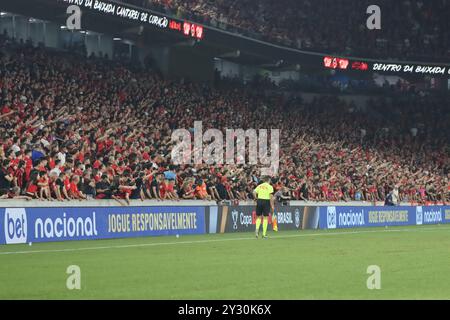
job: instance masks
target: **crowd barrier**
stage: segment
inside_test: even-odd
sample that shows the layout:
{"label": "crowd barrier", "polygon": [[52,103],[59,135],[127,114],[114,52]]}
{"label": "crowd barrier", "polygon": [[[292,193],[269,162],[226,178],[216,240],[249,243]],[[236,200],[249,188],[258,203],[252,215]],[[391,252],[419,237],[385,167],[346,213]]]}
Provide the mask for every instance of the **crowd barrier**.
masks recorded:
{"label": "crowd barrier", "polygon": [[151,207],[89,207],[77,208],[73,207],[47,208],[0,208],[2,216],[0,230],[4,230],[0,237],[0,244],[56,241],[102,239],[184,234],[205,234],[205,214],[207,207],[203,206],[178,206],[174,207],[166,206],[153,206]]}
{"label": "crowd barrier", "polygon": [[363,206],[324,206],[319,208],[319,228],[324,229],[353,228],[360,227],[400,226],[409,225],[418,225],[435,224],[450,223],[450,206],[371,206],[367,207]]}
{"label": "crowd barrier", "polygon": [[[215,233],[246,232],[255,230],[255,224],[256,218],[255,205],[226,205],[218,207],[217,214],[211,211],[210,218],[209,233]],[[317,229],[319,225],[319,211],[317,206],[276,206],[274,211],[277,219],[278,227],[279,231],[288,230]],[[269,217],[269,225],[272,225],[272,214]]]}
{"label": "crowd barrier", "polygon": [[[154,201],[133,201],[130,206],[121,206],[113,201],[95,201],[56,203],[12,201],[13,202],[0,202],[0,244],[17,244],[21,243],[122,238],[171,235],[229,233],[254,231],[256,217],[254,204],[248,203],[237,205],[218,205],[213,202],[197,201],[160,202]],[[285,206],[277,205],[275,209],[279,230],[329,229],[432,224],[450,223],[450,206],[406,206],[388,207],[384,206],[320,204],[321,203],[299,205],[298,201]],[[272,223],[271,215],[268,224]]]}

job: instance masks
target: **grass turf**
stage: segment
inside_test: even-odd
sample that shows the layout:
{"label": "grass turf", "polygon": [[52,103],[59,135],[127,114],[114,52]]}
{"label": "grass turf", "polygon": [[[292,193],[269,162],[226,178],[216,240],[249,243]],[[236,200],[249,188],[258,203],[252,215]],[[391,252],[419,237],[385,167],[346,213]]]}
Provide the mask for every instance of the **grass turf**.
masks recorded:
{"label": "grass turf", "polygon": [[[243,233],[172,237],[160,237],[32,244],[0,246],[0,299],[450,299],[450,228],[444,225],[436,226],[420,226],[323,231],[315,230],[272,233],[269,240],[255,239],[251,233]],[[67,276],[66,270],[69,265],[78,265],[81,269],[81,290],[67,290],[66,285]],[[367,290],[366,281],[369,276],[366,272],[369,265],[378,265],[381,269],[381,290]]]}

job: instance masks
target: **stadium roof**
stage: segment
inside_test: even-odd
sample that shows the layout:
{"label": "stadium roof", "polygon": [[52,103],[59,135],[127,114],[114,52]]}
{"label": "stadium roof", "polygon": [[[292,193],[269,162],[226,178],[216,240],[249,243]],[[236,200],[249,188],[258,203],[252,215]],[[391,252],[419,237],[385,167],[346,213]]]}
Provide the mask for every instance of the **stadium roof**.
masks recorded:
{"label": "stadium roof", "polygon": [[[148,44],[191,47],[206,56],[216,57],[232,61],[240,64],[260,66],[273,70],[294,69],[324,71],[324,61],[328,56],[346,59],[346,70],[354,70],[359,73],[362,69],[353,68],[353,63],[366,62],[370,71],[408,75],[428,75],[449,77],[450,71],[450,63],[433,63],[377,60],[351,57],[344,57],[330,53],[321,53],[304,51],[281,46],[250,38],[190,21],[177,19],[168,15],[141,8],[115,0],[101,0],[93,3],[107,3],[138,10],[153,15],[165,18],[169,21],[192,23],[204,27],[204,36],[202,40],[187,37],[181,32],[175,32],[168,27],[163,28],[144,22],[125,18],[96,9],[82,7],[82,29],[113,35],[118,38],[132,40],[137,46]],[[66,8],[76,0],[2,0],[3,10],[26,16],[54,22],[65,25],[67,17]],[[419,70],[414,73],[407,72],[403,69],[408,64]],[[394,63],[396,68],[390,68]],[[434,67],[439,67],[436,73]]]}

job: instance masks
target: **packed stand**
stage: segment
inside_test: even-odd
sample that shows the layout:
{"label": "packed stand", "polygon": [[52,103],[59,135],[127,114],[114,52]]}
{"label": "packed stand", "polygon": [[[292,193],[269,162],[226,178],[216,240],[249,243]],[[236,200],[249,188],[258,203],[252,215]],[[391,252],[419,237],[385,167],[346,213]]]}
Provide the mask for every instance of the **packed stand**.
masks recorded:
{"label": "packed stand", "polygon": [[252,199],[252,192],[260,178],[260,167],[249,165],[172,165],[170,156],[172,147],[171,134],[175,128],[192,128],[196,120],[203,120],[204,131],[210,128],[280,128],[280,172],[273,180],[279,201],[294,199],[315,201],[384,200],[389,192],[394,192],[397,201],[425,202],[430,201],[449,202],[450,152],[450,105],[448,97],[416,97],[400,101],[374,100],[366,111],[332,97],[320,97],[308,103],[273,93],[267,96],[257,91],[240,88],[213,88],[184,81],[169,81],[148,70],[136,70],[123,63],[94,58],[86,58],[72,53],[54,52],[17,44],[11,40],[1,39],[0,78],[0,197],[8,198],[52,200],[115,199],[123,204],[131,199],[198,199],[219,201]]}

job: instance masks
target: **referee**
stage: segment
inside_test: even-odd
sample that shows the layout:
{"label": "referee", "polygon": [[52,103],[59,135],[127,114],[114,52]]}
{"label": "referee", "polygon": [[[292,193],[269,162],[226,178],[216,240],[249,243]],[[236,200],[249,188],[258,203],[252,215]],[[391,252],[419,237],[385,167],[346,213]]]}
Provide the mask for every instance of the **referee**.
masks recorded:
{"label": "referee", "polygon": [[267,237],[268,218],[270,211],[274,211],[274,199],[273,194],[274,190],[270,183],[271,179],[268,175],[261,180],[264,182],[257,186],[253,193],[257,203],[256,208],[256,216],[257,214],[256,223],[256,238],[259,238],[259,231],[261,223],[261,219],[263,216],[263,238],[266,239]]}

